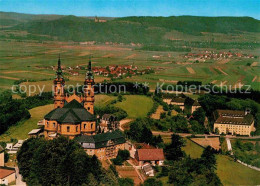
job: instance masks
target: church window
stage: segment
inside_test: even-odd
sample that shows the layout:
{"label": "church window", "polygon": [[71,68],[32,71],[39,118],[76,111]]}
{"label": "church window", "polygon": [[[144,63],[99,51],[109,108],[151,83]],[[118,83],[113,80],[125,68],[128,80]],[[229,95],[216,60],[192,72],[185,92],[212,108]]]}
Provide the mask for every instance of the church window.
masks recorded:
{"label": "church window", "polygon": [[47,127],[49,127],[49,122],[47,120]]}
{"label": "church window", "polygon": [[90,107],[86,108],[89,110],[90,110]]}
{"label": "church window", "polygon": [[70,132],[70,127],[68,125],[67,130],[67,132]]}
{"label": "church window", "polygon": [[76,132],[78,132],[78,126],[76,126]]}
{"label": "church window", "polygon": [[60,94],[60,89],[58,89],[58,94]]}
{"label": "church window", "polygon": [[53,128],[55,128],[55,123],[53,121]]}
{"label": "church window", "polygon": [[86,129],[86,124],[84,124],[84,129]]}
{"label": "church window", "polygon": [[91,125],[91,129],[93,129],[93,122]]}
{"label": "church window", "polygon": [[86,95],[90,95],[90,90],[88,90],[88,94]]}

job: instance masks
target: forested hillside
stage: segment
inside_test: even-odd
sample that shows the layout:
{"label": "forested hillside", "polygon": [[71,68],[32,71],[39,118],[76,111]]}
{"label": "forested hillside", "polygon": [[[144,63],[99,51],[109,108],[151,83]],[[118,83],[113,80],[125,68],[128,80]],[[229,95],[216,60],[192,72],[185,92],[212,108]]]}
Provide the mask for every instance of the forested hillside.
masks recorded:
{"label": "forested hillside", "polygon": [[94,41],[103,43],[106,42],[129,43],[154,44],[163,44],[172,45],[171,40],[167,35],[173,31],[194,36],[202,36],[206,33],[237,34],[241,34],[246,32],[255,33],[260,33],[260,21],[250,17],[198,17],[194,16],[150,17],[126,17],[122,18],[108,19],[107,22],[97,23],[92,19],[85,17],[49,15],[33,15],[34,18],[29,19],[27,14],[22,16],[23,19],[15,19],[17,16],[3,15],[1,11],[0,18],[4,18],[1,24],[14,26],[2,29],[27,31],[32,34],[47,35],[52,36],[62,41]]}

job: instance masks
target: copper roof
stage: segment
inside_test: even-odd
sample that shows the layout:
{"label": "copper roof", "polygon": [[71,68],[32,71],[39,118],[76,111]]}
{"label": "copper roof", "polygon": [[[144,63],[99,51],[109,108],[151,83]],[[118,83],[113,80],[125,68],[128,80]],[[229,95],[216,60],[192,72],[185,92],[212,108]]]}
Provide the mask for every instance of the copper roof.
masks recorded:
{"label": "copper roof", "polygon": [[137,149],[136,154],[137,152],[137,157],[139,161],[151,161],[162,160],[166,159],[164,157],[163,149]]}

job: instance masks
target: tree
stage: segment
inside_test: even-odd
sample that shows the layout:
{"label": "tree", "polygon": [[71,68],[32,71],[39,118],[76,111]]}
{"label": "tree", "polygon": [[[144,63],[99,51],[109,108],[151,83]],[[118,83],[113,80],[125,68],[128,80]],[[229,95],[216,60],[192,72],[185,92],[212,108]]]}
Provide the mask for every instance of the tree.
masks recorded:
{"label": "tree", "polygon": [[164,112],[162,113],[160,113],[160,119],[162,119],[166,118],[166,113]]}
{"label": "tree", "polygon": [[203,125],[204,123],[206,114],[204,110],[202,109],[204,108],[199,107],[201,108],[199,108],[193,112],[192,117],[193,115],[193,120],[199,121],[197,122]]}
{"label": "tree", "polygon": [[122,186],[134,186],[134,182],[133,179],[129,178],[119,178],[118,181],[119,185]]}
{"label": "tree", "polygon": [[122,102],[123,98],[121,94],[119,94],[117,99],[118,99],[119,102]]}
{"label": "tree", "polygon": [[214,153],[214,149],[212,147],[208,146],[203,150],[203,152],[201,156],[201,162],[206,168],[210,170],[211,169],[216,169],[216,158]]}
{"label": "tree", "polygon": [[31,138],[25,141],[20,149],[17,154],[18,165],[20,172],[25,180],[29,185],[82,185],[90,183],[93,185],[96,185],[100,183],[107,183],[112,185],[117,184],[116,177],[112,170],[104,170],[101,165],[96,156],[89,157],[84,150],[79,144],[74,141],[64,137],[60,137],[53,140],[48,140],[37,138]]}
{"label": "tree", "polygon": [[203,124],[197,123],[199,122],[195,120],[191,120],[190,122],[192,131],[195,133],[199,134],[203,134],[205,132],[205,128]]}
{"label": "tree", "polygon": [[180,149],[184,146],[184,143],[182,139],[179,135],[173,134],[172,133],[171,140],[171,144],[166,146],[164,150],[166,158],[169,160],[178,160],[184,156],[184,152]]}
{"label": "tree", "polygon": [[143,185],[146,186],[162,186],[163,185],[161,180],[158,180],[154,178],[150,178],[146,180],[145,180]]}

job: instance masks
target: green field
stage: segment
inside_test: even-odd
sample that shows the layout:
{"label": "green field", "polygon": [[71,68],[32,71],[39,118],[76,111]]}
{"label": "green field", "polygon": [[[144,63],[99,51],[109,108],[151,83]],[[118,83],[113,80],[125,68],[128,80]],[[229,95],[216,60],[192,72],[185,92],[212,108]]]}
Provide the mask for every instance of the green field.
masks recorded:
{"label": "green field", "polygon": [[29,111],[31,115],[31,118],[25,121],[20,122],[16,125],[11,126],[4,134],[0,135],[0,141],[10,141],[11,139],[11,138],[20,140],[21,139],[26,139],[29,137],[28,134],[32,129],[38,128],[37,123],[38,121],[43,119],[44,115],[46,114],[54,108],[53,104],[49,104],[51,105],[47,105],[34,108],[30,110]]}
{"label": "green field", "polygon": [[95,95],[95,106],[98,106],[103,107],[109,104],[114,100],[117,98],[113,96],[110,96],[101,94],[97,95]]}
{"label": "green field", "polygon": [[[231,158],[227,156],[223,155],[217,155],[217,173],[223,185],[259,185],[260,181],[259,172],[255,170],[249,168],[236,162]],[[186,146],[182,148],[185,152],[193,158],[199,158],[201,154],[203,150],[204,149],[191,141],[187,139],[186,140]]]}
{"label": "green field", "polygon": [[153,106],[153,102],[151,98],[150,97],[135,95],[124,95],[123,98],[126,99],[121,102],[118,102],[114,105],[126,111],[128,115],[128,118],[132,118],[145,117],[152,107]]}

